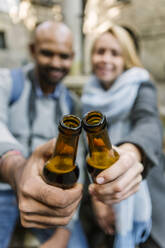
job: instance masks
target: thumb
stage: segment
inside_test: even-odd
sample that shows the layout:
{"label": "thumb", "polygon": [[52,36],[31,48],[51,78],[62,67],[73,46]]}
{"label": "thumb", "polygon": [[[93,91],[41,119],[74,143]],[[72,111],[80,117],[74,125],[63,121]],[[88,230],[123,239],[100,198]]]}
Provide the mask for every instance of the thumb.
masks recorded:
{"label": "thumb", "polygon": [[53,153],[55,145],[56,139],[54,138],[44,144],[37,147],[35,151],[33,152],[39,157],[44,157],[46,159],[50,158]]}

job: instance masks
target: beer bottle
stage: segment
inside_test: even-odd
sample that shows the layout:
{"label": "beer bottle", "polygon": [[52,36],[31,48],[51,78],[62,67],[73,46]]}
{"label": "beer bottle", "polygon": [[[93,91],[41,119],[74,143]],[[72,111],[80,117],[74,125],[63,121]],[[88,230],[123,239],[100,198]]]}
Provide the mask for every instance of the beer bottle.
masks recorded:
{"label": "beer bottle", "polygon": [[85,114],[85,115],[82,121],[83,128],[84,128],[87,134],[87,138],[88,142],[89,152],[87,156],[86,160],[88,171],[90,174],[94,183],[96,177],[102,170],[106,169],[112,165],[119,159],[119,155],[116,150],[113,149],[111,143],[109,136],[108,137],[107,124],[106,117],[100,112],[96,111],[92,111]]}
{"label": "beer bottle", "polygon": [[59,135],[58,135],[54,151],[52,156],[46,163],[43,170],[43,174],[45,181],[49,184],[66,189],[73,187],[77,180],[78,180],[79,174],[79,169],[77,165],[75,163],[78,143],[80,132],[81,134],[81,120],[77,117],[73,115],[64,115],[63,119],[60,122],[58,127],[59,131]]}

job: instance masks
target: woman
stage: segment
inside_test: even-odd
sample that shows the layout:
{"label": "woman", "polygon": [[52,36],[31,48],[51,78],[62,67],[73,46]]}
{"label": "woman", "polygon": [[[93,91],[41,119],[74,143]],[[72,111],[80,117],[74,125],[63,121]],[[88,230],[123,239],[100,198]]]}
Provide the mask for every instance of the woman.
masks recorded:
{"label": "woman", "polygon": [[[144,179],[149,168],[159,164],[159,158],[161,154],[162,146],[162,132],[157,109],[156,90],[149,74],[143,67],[137,54],[132,40],[127,31],[118,26],[113,26],[98,35],[94,42],[91,54],[91,59],[93,75],[89,81],[85,86],[82,98],[84,113],[93,110],[98,110],[106,115],[108,123],[108,131],[112,142],[116,147],[120,154],[120,159],[110,168],[99,174],[97,178],[97,184],[90,185],[89,191],[92,196],[95,213],[99,223],[105,232],[109,234],[115,234],[114,247],[121,248],[133,248],[135,245],[145,241],[149,234],[151,226],[151,205],[147,185]],[[113,227],[115,223],[115,231]]]}

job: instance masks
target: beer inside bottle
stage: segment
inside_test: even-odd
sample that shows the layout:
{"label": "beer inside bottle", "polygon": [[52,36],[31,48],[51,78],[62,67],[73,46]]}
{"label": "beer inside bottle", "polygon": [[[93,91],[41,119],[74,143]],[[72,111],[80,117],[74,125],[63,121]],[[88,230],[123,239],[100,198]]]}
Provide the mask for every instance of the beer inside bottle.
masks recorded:
{"label": "beer inside bottle", "polygon": [[44,167],[43,174],[45,181],[50,184],[65,189],[73,187],[76,182],[77,182],[79,175],[79,169],[78,167],[75,163],[77,151],[79,136],[81,132],[81,120],[77,117],[73,115],[65,115],[62,120],[59,124],[59,135],[58,135],[54,151],[52,158],[48,160]]}
{"label": "beer inside bottle", "polygon": [[82,123],[87,135],[88,144],[89,152],[87,156],[86,160],[88,171],[91,175],[93,181],[95,182],[96,177],[102,170],[106,169],[112,165],[119,159],[119,155],[116,150],[113,149],[108,135],[106,118],[101,112],[95,111],[91,111],[86,114],[83,119]]}

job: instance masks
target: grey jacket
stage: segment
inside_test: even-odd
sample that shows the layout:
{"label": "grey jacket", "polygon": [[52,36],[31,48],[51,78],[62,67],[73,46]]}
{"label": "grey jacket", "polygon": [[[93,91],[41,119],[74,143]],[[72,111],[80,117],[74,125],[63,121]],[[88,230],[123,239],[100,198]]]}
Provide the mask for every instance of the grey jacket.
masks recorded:
{"label": "grey jacket", "polygon": [[165,155],[163,155],[162,160],[162,161],[159,166],[154,167],[149,173],[147,178],[149,189],[151,194],[152,206],[152,226],[151,235],[153,239],[158,243],[161,248],[165,248],[165,199]]}
{"label": "grey jacket", "polygon": [[156,90],[153,84],[147,85],[142,85],[135,103],[131,114],[132,118],[132,122],[133,130],[130,135],[122,140],[121,143],[130,142],[138,145],[143,153],[143,162],[145,167],[144,174],[145,177],[147,174],[147,179],[151,197],[152,205],[152,226],[151,235],[161,248],[165,248],[165,214],[164,210],[165,206],[165,156],[162,152],[162,138],[163,136],[161,122],[158,114],[157,103]]}
{"label": "grey jacket", "polygon": [[136,99],[130,115],[131,119],[131,133],[127,134],[129,135],[120,140],[117,144],[121,144],[126,142],[135,144],[139,147],[142,152],[143,156],[144,171],[143,174],[144,178],[146,176],[150,168],[156,165],[159,166],[162,155],[163,132],[162,127],[159,116],[157,105],[157,92],[155,86],[151,83],[147,84],[142,84],[140,88]]}

